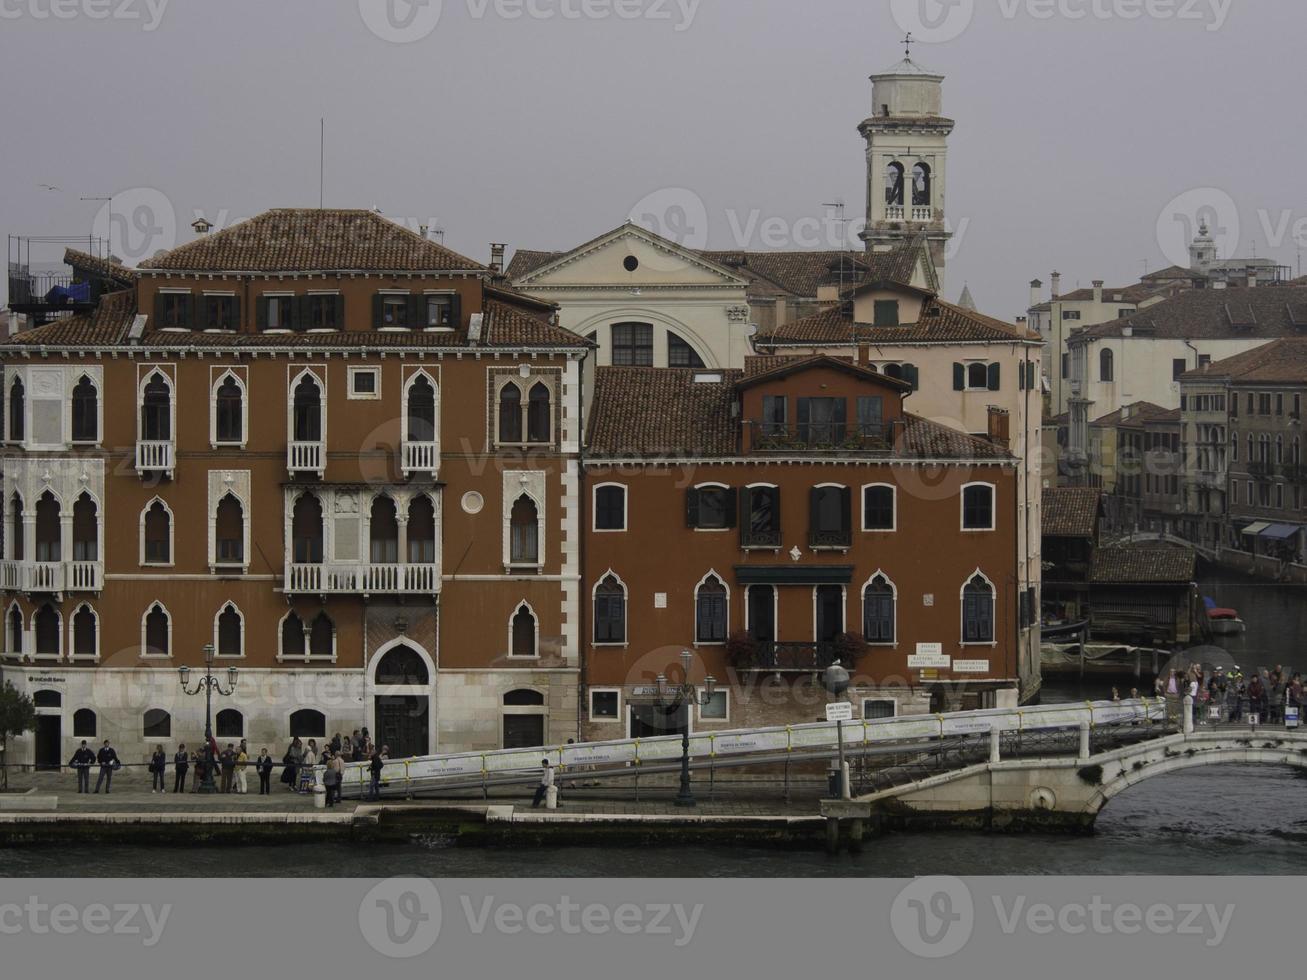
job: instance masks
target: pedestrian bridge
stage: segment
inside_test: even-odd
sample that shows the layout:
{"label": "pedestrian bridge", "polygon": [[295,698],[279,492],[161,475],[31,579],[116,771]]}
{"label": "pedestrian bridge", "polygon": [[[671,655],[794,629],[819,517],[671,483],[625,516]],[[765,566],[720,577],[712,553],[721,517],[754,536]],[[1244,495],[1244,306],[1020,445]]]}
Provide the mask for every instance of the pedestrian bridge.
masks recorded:
{"label": "pedestrian bridge", "polygon": [[[906,783],[873,791],[849,800],[825,801],[821,808],[828,821],[894,827],[926,827],[1001,830],[1027,829],[1089,831],[1103,808],[1120,793],[1151,778],[1205,766],[1268,765],[1307,769],[1307,734],[1283,729],[1222,726],[1195,729],[1191,722],[1178,731],[1160,724],[1151,736],[1129,740],[1097,752],[1091,747],[1093,732],[1082,729],[1076,748],[1057,754],[1005,756],[1006,741],[996,734],[990,737],[990,757],[983,761],[925,775]],[[865,827],[853,826],[854,836],[859,837]]]}
{"label": "pedestrian bridge", "polygon": [[[851,763],[857,789],[873,796],[895,788],[904,789],[943,775],[957,779],[974,766],[992,758],[991,740],[1010,756],[1044,755],[1063,750],[1069,738],[1072,754],[1083,741],[1102,750],[1162,737],[1172,731],[1164,701],[1144,700],[994,710],[746,730],[693,733],[689,738],[690,767],[699,783],[712,780],[717,772],[749,768],[766,772],[760,777],[788,790],[791,771],[841,757]],[[562,779],[583,779],[587,782],[633,782],[638,799],[641,777],[678,773],[684,748],[681,735],[449,755],[389,761],[382,771],[381,792],[384,796],[419,797],[537,783],[543,759],[548,759]],[[358,798],[366,793],[369,779],[367,763],[346,765],[341,795]]]}

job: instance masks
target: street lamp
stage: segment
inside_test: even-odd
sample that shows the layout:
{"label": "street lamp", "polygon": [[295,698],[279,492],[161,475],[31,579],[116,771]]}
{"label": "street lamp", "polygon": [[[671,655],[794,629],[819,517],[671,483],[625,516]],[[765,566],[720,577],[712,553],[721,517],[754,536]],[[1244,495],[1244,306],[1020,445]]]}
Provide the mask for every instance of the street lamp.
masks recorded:
{"label": "street lamp", "polygon": [[181,686],[186,696],[195,696],[203,692],[206,698],[205,753],[206,764],[204,778],[198,790],[202,793],[211,794],[217,792],[213,777],[215,760],[213,752],[212,709],[212,698],[215,690],[220,697],[231,697],[235,693],[237,678],[237,669],[234,665],[228,668],[228,690],[223,690],[220,679],[213,674],[213,664],[216,650],[212,644],[208,644],[203,648],[204,662],[204,676],[198,679],[193,691],[188,685],[191,669],[185,665],[178,667]]}
{"label": "street lamp", "polygon": [[675,805],[683,807],[693,807],[698,805],[691,791],[690,770],[690,705],[705,706],[711,702],[716,692],[717,680],[712,676],[705,677],[703,694],[690,681],[690,669],[695,656],[687,649],[679,655],[683,666],[683,682],[678,685],[670,685],[665,674],[660,674],[656,677],[659,700],[664,706],[680,708],[684,713],[680,785]]}

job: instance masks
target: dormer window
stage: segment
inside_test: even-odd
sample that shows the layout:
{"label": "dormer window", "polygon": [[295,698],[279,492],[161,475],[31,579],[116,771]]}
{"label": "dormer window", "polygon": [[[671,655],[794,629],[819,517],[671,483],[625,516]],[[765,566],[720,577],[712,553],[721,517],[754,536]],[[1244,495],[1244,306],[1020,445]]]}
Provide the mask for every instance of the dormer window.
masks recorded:
{"label": "dormer window", "polygon": [[894,326],[900,326],[900,304],[898,300],[876,300],[874,306],[874,325],[879,327]]}
{"label": "dormer window", "polygon": [[337,294],[309,295],[306,301],[307,325],[310,330],[333,331],[343,330],[343,298]]}
{"label": "dormer window", "polygon": [[429,330],[452,330],[456,328],[455,317],[455,302],[457,298],[455,294],[441,294],[426,296],[426,314],[425,327]]}
{"label": "dormer window", "polygon": [[171,329],[190,330],[192,320],[192,295],[188,292],[163,292],[158,295],[156,303],[157,325],[160,329]]}
{"label": "dormer window", "polygon": [[295,330],[294,303],[295,297],[291,295],[266,295],[261,298],[261,328],[269,330]]}
{"label": "dormer window", "polygon": [[236,295],[207,295],[202,298],[200,326],[202,330],[233,331],[238,330],[238,304]]}

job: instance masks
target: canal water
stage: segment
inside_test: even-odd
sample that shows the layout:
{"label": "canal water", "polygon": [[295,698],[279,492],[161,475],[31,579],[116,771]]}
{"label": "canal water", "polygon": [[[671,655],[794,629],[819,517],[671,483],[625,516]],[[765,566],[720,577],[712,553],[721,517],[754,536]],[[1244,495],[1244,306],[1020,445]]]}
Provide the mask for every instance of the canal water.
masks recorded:
{"label": "canal water", "polygon": [[[0,851],[0,874],[7,876],[122,876],[493,877],[909,877],[918,875],[1069,874],[1126,875],[1304,875],[1307,865],[1307,779],[1288,769],[1221,767],[1152,779],[1111,801],[1090,837],[951,835],[901,835],[870,841],[862,855],[832,858],[819,851],[697,847],[523,850],[480,850],[422,844],[361,846],[294,843],[293,835],[277,847],[164,849],[121,846]],[[1222,574],[1205,578],[1202,588],[1222,605],[1237,608],[1249,626],[1247,636],[1224,641],[1241,665],[1281,665],[1307,671],[1307,587],[1266,584]],[[1046,685],[1045,703],[1109,697],[1114,682],[1128,691],[1131,681],[1094,678],[1083,687]]]}

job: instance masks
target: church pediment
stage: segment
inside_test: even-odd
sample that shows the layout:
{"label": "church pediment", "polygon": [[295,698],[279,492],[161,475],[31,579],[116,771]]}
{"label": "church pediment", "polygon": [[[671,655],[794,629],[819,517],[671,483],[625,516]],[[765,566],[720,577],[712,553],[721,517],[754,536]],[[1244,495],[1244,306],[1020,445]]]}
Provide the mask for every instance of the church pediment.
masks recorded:
{"label": "church pediment", "polygon": [[560,256],[518,280],[516,286],[543,289],[554,287],[585,288],[746,288],[746,280],[705,259],[697,253],[630,223]]}

